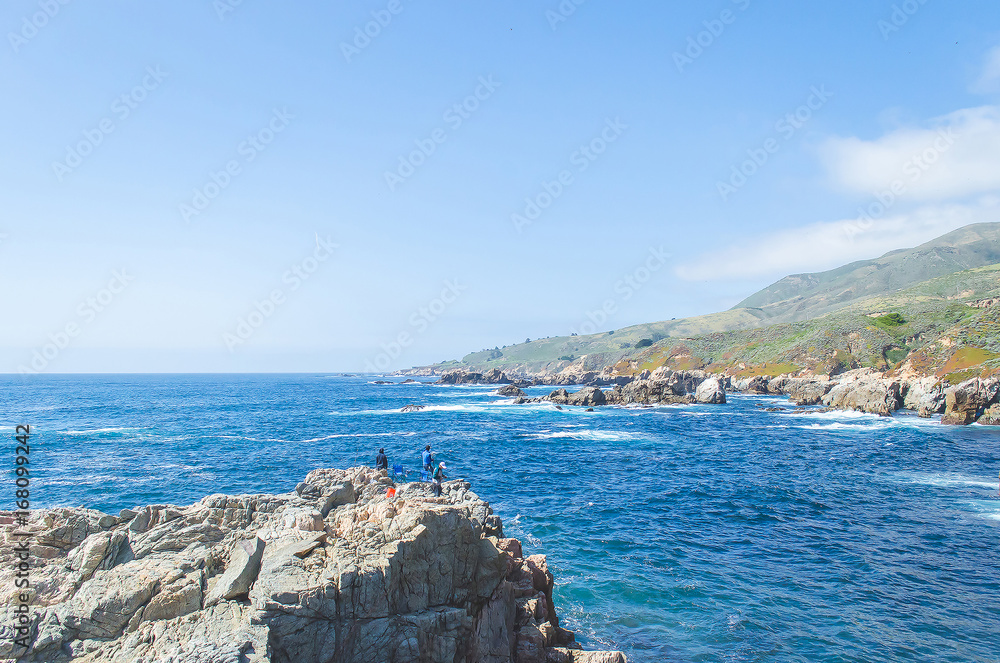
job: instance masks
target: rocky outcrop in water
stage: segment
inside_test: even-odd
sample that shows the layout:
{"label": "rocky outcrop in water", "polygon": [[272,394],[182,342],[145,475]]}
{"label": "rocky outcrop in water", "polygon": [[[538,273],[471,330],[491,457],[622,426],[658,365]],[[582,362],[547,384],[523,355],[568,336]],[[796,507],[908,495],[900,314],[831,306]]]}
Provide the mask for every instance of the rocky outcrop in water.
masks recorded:
{"label": "rocky outcrop in water", "polygon": [[890,377],[869,367],[846,372],[834,377],[824,375],[799,377],[779,376],[774,378],[763,376],[733,380],[733,385],[737,390],[752,393],[775,395],[785,394],[799,406],[822,404],[832,409],[853,410],[883,415],[889,415],[900,409],[916,410],[922,417],[945,411],[945,393],[940,379],[932,376],[899,378]]}
{"label": "rocky outcrop in water", "polygon": [[966,425],[974,422],[985,413],[986,408],[996,403],[1000,389],[1000,381],[993,379],[972,378],[945,390],[945,410],[941,420],[943,424],[958,425]]}
{"label": "rocky outcrop in water", "polygon": [[497,390],[497,394],[501,396],[516,398],[525,398],[526,394],[518,387],[512,384],[507,384]]}
{"label": "rocky outcrop in water", "polygon": [[[33,609],[27,654],[15,649],[9,630],[0,644],[0,656],[26,662],[155,663],[464,663],[625,663],[620,652],[581,652],[571,632],[561,629],[552,596],[553,578],[542,555],[524,556],[520,542],[503,536],[502,523],[464,481],[445,482],[442,498],[432,498],[429,483],[393,484],[383,471],[316,469],[291,493],[276,495],[212,495],[186,507],[155,505],[111,515],[85,509],[55,509],[33,512],[27,530],[31,535]],[[0,514],[0,597],[7,606],[4,624],[12,624],[14,595],[11,515]]]}
{"label": "rocky outcrop in water", "polygon": [[710,378],[701,382],[697,387],[695,394],[695,398],[696,402],[706,404],[726,404],[726,394],[721,382],[718,378]]}
{"label": "rocky outcrop in water", "polygon": [[482,384],[485,376],[481,373],[464,371],[459,369],[444,373],[436,383],[437,384],[453,385],[464,384]]}
{"label": "rocky outcrop in water", "polygon": [[493,368],[485,373],[471,372],[461,369],[452,370],[443,374],[436,384],[445,384],[454,385],[495,384],[504,385],[511,384],[517,387],[526,387],[539,382],[518,377],[510,377],[498,368]]}
{"label": "rocky outcrop in water", "polygon": [[897,380],[874,377],[864,377],[859,379],[841,382],[832,388],[823,398],[822,403],[827,406],[835,409],[860,411],[884,416],[888,416],[898,410],[901,404],[900,391],[901,383]]}
{"label": "rocky outcrop in water", "polygon": [[[618,381],[612,389],[603,391],[595,386],[587,386],[575,392],[560,388],[541,398],[526,398],[522,396],[516,398],[515,404],[532,403],[547,401],[555,404],[590,407],[605,405],[626,405],[635,404],[648,405],[704,403],[709,404],[724,404],[726,400],[725,389],[729,379],[724,376],[712,377],[701,371],[671,371],[664,368],[653,372],[645,371],[642,377],[626,382]],[[700,389],[700,401],[697,395]]]}
{"label": "rocky outcrop in water", "polygon": [[946,401],[943,384],[939,378],[932,376],[912,379],[903,382],[903,399],[902,408],[918,412],[920,416],[927,417],[944,412]]}
{"label": "rocky outcrop in water", "polygon": [[813,405],[821,403],[824,397],[832,388],[834,384],[828,379],[822,380],[807,378],[791,378],[784,385],[785,393],[799,406]]}
{"label": "rocky outcrop in water", "polygon": [[583,406],[588,407],[604,405],[608,403],[604,392],[600,389],[596,387],[585,387],[574,393],[570,393],[565,389],[559,389],[554,391],[544,399],[555,403],[564,405]]}
{"label": "rocky outcrop in water", "polygon": [[649,405],[666,404],[686,404],[694,402],[694,397],[689,394],[677,394],[666,381],[650,379],[640,379],[623,386],[616,385],[612,391],[607,394],[607,400],[611,403],[624,405],[635,404]]}

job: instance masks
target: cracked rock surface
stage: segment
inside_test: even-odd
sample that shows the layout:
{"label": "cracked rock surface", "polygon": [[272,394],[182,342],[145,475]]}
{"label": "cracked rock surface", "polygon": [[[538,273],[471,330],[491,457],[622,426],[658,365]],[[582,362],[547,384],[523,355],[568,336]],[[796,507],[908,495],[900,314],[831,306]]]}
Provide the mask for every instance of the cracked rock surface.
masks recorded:
{"label": "cracked rock surface", "polygon": [[[0,627],[0,659],[37,663],[71,661],[94,663],[478,663],[626,663],[620,652],[583,652],[570,632],[560,627],[552,597],[553,579],[543,555],[524,556],[519,540],[504,537],[499,517],[462,481],[445,482],[442,497],[433,498],[429,483],[394,484],[384,471],[362,468],[313,470],[291,493],[279,495],[211,495],[188,507],[154,505],[110,515],[91,510],[62,508],[33,512],[27,530],[32,534],[32,617],[29,650],[18,647],[8,626]],[[13,518],[0,511],[0,600],[6,606],[3,625],[14,624]]]}

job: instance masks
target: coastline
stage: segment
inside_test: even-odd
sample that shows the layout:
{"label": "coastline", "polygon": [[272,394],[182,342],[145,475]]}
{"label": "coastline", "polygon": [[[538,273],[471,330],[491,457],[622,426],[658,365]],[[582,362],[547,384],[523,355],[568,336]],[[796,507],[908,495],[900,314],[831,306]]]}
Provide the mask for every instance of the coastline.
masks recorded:
{"label": "coastline", "polygon": [[[438,376],[440,385],[474,384],[498,386],[498,394],[514,398],[514,404],[548,401],[560,406],[653,405],[694,403],[724,405],[727,392],[786,396],[797,406],[821,405],[832,410],[856,411],[887,416],[904,409],[925,418],[941,415],[941,423],[947,425],[1000,425],[1000,379],[993,377],[974,377],[953,386],[933,375],[910,374],[899,376],[869,368],[855,369],[835,375],[759,375],[744,377],[698,370],[676,371],[662,367],[632,375],[617,375],[608,368],[601,371],[509,375],[499,369],[479,373],[457,369],[438,374],[423,368],[396,373],[402,375]],[[545,396],[529,398],[521,387],[545,385],[562,387]],[[564,387],[581,386],[578,391],[570,392]]]}

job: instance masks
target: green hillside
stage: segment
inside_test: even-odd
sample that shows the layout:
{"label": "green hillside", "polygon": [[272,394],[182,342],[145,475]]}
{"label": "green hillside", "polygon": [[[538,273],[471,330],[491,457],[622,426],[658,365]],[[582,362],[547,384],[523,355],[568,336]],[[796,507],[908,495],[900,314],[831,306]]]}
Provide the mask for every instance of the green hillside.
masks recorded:
{"label": "green hillside", "polygon": [[632,374],[664,365],[677,370],[699,368],[745,374],[777,374],[809,370],[823,374],[861,367],[910,370],[952,378],[1000,367],[1000,306],[981,301],[1000,297],[1000,223],[969,226],[913,249],[893,252],[875,260],[858,262],[827,272],[787,277],[727,311],[685,319],[643,324],[591,335],[554,337],[471,353],[460,361],[429,367],[439,371],[460,367],[481,372],[494,368],[525,374],[554,373],[568,368],[575,372],[598,371],[611,366],[616,374]]}
{"label": "green hillside", "polygon": [[733,309],[744,309],[768,322],[787,322],[811,319],[840,309],[850,303],[870,296],[888,293],[937,277],[977,267],[1000,263],[1000,223],[969,225],[912,249],[894,251],[874,260],[859,261],[825,272],[788,276],[742,301]]}

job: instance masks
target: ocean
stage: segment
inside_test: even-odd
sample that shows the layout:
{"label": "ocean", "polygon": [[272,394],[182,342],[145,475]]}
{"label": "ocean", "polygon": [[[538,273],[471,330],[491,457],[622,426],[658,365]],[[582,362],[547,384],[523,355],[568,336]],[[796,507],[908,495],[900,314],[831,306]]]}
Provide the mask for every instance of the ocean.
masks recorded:
{"label": "ocean", "polygon": [[[31,424],[32,507],[86,506],[110,512],[145,504],[189,504],[211,493],[286,492],[314,468],[372,464],[379,446],[419,480],[420,450],[429,442],[453,478],[465,478],[503,520],[506,534],[523,540],[526,554],[545,553],[556,578],[555,602],[562,621],[589,648],[621,649],[633,663],[771,661],[1000,661],[1000,498],[1000,431],[980,426],[954,428],[904,414],[889,418],[844,412],[766,412],[765,407],[791,407],[785,398],[736,394],[727,405],[585,409],[538,404],[515,406],[486,386],[440,386],[422,383],[375,385],[371,376],[297,375],[55,375],[2,377],[2,430],[9,439],[7,468],[13,468],[15,424]],[[14,474],[9,471],[0,508],[13,508]],[[408,403],[428,406],[417,412],[399,412]],[[527,389],[530,396],[548,393],[552,386]]]}

